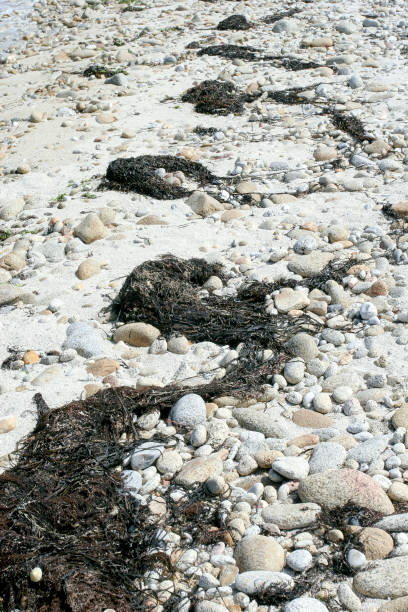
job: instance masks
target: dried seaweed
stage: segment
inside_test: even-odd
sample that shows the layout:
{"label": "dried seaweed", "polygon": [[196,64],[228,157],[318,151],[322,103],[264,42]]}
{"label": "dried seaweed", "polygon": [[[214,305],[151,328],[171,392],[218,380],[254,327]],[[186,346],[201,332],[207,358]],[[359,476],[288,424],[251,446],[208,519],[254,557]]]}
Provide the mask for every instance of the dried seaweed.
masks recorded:
{"label": "dried seaweed", "polygon": [[[317,330],[319,325],[307,316],[300,317],[295,321],[290,317],[282,315],[273,316],[265,312],[265,297],[270,292],[272,284],[254,282],[239,289],[235,298],[229,299],[214,295],[202,300],[197,294],[202,287],[202,280],[214,275],[214,267],[199,259],[184,260],[168,255],[158,260],[146,262],[135,268],[125,281],[113,306],[115,314],[120,321],[127,322],[138,321],[147,322],[157,326],[166,337],[179,333],[185,335],[193,342],[209,341],[219,344],[235,347],[243,342],[248,346],[258,349],[263,348],[281,352],[285,341],[294,333],[302,329]],[[218,268],[217,276],[224,278],[222,270]]]}
{"label": "dried seaweed", "polygon": [[218,23],[216,29],[221,31],[228,30],[247,30],[253,27],[253,24],[247,20],[247,18],[243,15],[232,15]]}
{"label": "dried seaweed", "polygon": [[233,59],[252,60],[257,59],[260,52],[260,50],[250,46],[244,46],[225,44],[227,45],[216,45],[203,48],[200,49],[197,54],[199,56],[205,55],[214,56],[220,56],[229,59]]}
{"label": "dried seaweed", "polygon": [[309,87],[294,87],[281,90],[271,91],[268,92],[268,98],[282,104],[288,104],[290,105],[301,104],[305,102],[305,98],[301,95],[305,93],[304,92],[312,87],[316,87],[318,85],[314,85]]}
{"label": "dried seaweed", "polygon": [[225,44],[223,45],[217,45],[201,48],[198,52],[198,56],[206,55],[223,57],[227,59],[239,59],[251,61],[262,61],[273,62],[275,67],[283,68],[287,70],[294,71],[323,67],[323,65],[315,62],[290,56],[263,54],[261,50],[253,47]]}
{"label": "dried seaweed", "polygon": [[376,139],[372,136],[367,134],[364,125],[360,119],[351,115],[344,114],[343,112],[334,110],[326,107],[322,112],[328,114],[334,126],[347,133],[358,141],[361,142],[368,141],[372,142]]}
{"label": "dried seaweed", "polygon": [[198,85],[187,90],[182,97],[182,101],[194,103],[196,112],[207,114],[214,114],[225,115],[230,113],[241,114],[244,109],[243,103],[247,100],[247,96],[241,93],[232,82],[227,81],[205,80]]}
{"label": "dried seaweed", "polygon": [[302,9],[297,7],[295,7],[286,11],[269,15],[263,18],[263,22],[267,24],[271,24],[282,19],[284,19],[292,16],[302,11]]}
{"label": "dried seaweed", "polygon": [[102,78],[103,77],[108,78],[113,76],[119,73],[126,74],[123,69],[117,68],[119,69],[112,69],[102,65],[91,65],[83,71],[83,76],[87,77],[94,76],[98,78]]}
{"label": "dried seaweed", "polygon": [[195,133],[200,136],[204,136],[208,135],[210,136],[214,135],[217,131],[219,131],[217,128],[213,127],[196,126],[193,131]]}
{"label": "dried seaweed", "polygon": [[218,178],[201,164],[197,162],[193,162],[180,157],[165,155],[144,155],[134,158],[119,158],[111,162],[107,169],[105,178],[99,187],[101,189],[114,189],[124,191],[133,191],[137,193],[159,199],[176,199],[188,195],[192,192],[178,185],[171,185],[158,176],[155,172],[158,168],[164,168],[168,172],[182,171],[187,177],[195,179],[201,184],[218,182]]}

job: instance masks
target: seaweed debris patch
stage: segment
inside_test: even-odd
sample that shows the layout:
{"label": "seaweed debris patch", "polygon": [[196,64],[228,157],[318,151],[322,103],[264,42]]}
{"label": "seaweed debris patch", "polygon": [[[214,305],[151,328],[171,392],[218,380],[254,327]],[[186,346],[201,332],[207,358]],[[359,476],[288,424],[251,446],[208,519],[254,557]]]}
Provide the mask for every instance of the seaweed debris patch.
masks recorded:
{"label": "seaweed debris patch", "polygon": [[100,189],[114,189],[122,191],[132,191],[158,199],[177,199],[188,195],[194,191],[181,186],[187,176],[201,184],[220,182],[218,178],[200,163],[187,160],[181,157],[166,155],[144,155],[134,158],[119,158],[111,162],[107,168],[105,180],[100,185]]}

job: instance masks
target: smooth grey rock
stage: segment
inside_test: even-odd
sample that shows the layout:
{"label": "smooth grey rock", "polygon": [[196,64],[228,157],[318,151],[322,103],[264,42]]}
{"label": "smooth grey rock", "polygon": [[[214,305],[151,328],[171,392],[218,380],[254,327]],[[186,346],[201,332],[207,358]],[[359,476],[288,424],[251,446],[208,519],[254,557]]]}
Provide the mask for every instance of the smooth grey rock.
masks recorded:
{"label": "smooth grey rock", "polygon": [[280,529],[292,529],[305,528],[309,527],[315,523],[321,510],[320,505],[313,503],[297,503],[295,504],[274,504],[267,507],[262,511],[262,517],[265,522],[276,524]]}
{"label": "smooth grey rock", "polygon": [[267,438],[285,438],[287,435],[287,430],[281,421],[272,420],[271,416],[264,412],[258,411],[251,408],[237,408],[233,410],[233,415],[241,426],[253,431],[262,432]]}
{"label": "smooth grey rock", "polygon": [[370,463],[376,459],[387,447],[388,443],[388,438],[385,436],[380,436],[368,440],[349,450],[348,457],[352,458],[360,463]]}
{"label": "smooth grey rock", "polygon": [[304,478],[308,475],[309,471],[309,464],[306,460],[301,457],[291,456],[285,457],[280,457],[273,462],[272,467],[273,471],[274,471],[288,479],[293,480],[300,480]]}
{"label": "smooth grey rock", "polygon": [[402,513],[389,516],[385,517],[376,523],[374,526],[388,532],[408,532],[408,513]]}
{"label": "smooth grey rock", "polygon": [[323,603],[318,600],[314,598],[308,597],[300,597],[293,600],[285,605],[284,612],[328,612],[327,607]]}
{"label": "smooth grey rock", "polygon": [[370,562],[370,568],[360,572],[354,577],[353,584],[354,590],[363,595],[369,597],[382,599],[402,597],[408,595],[408,565],[406,556],[398,557]]}
{"label": "smooth grey rock", "polygon": [[296,357],[300,357],[306,362],[316,357],[318,353],[318,349],[313,337],[308,334],[304,332],[301,332],[296,334],[286,343],[286,347],[289,352]]}
{"label": "smooth grey rock", "polygon": [[70,324],[66,331],[66,339],[62,346],[62,350],[71,349],[75,349],[79,355],[88,358],[104,354],[106,351],[104,341],[99,331],[85,322],[77,322]]}
{"label": "smooth grey rock", "polygon": [[294,581],[290,576],[282,572],[262,571],[249,571],[237,575],[235,582],[235,588],[249,595],[253,595],[266,589],[269,587],[290,589],[294,587]]}
{"label": "smooth grey rock", "polygon": [[139,472],[132,470],[124,470],[120,473],[123,480],[125,489],[132,495],[136,495],[142,486],[142,477]]}
{"label": "smooth grey rock", "polygon": [[105,84],[110,84],[120,86],[124,86],[128,84],[129,80],[127,76],[122,73],[118,73],[110,77],[105,80]]}
{"label": "smooth grey rock", "polygon": [[141,443],[134,451],[131,456],[131,466],[133,470],[145,469],[153,465],[163,452],[164,446],[159,444],[156,442],[148,442],[150,441]]}
{"label": "smooth grey rock", "polygon": [[312,474],[334,468],[338,468],[343,465],[347,455],[345,448],[340,444],[329,442],[321,442],[314,447],[312,456],[309,462],[310,472]]}
{"label": "smooth grey rock", "polygon": [[313,253],[306,255],[296,255],[288,264],[288,270],[303,277],[308,278],[312,277],[320,273],[324,268],[334,257],[334,254],[320,251],[314,251]]}
{"label": "smooth grey rock", "polygon": [[181,397],[171,409],[169,417],[173,423],[176,423],[188,427],[194,427],[199,424],[205,423],[206,419],[206,408],[205,403],[201,396],[192,393]]}

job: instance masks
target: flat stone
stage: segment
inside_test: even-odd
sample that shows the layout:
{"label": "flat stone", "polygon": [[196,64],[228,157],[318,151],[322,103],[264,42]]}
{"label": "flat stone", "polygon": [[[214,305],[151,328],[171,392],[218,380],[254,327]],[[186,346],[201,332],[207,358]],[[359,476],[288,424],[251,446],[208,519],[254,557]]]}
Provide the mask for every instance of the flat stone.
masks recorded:
{"label": "flat stone", "polygon": [[332,393],[335,389],[337,387],[346,385],[351,388],[353,392],[357,392],[364,385],[363,381],[360,376],[352,372],[348,371],[347,372],[343,372],[329,376],[323,381],[322,386],[324,392]]}
{"label": "flat stone", "polygon": [[135,323],[128,323],[116,329],[113,339],[115,343],[122,341],[132,346],[141,347],[149,347],[160,335],[160,331],[152,325],[141,322],[137,322]]}
{"label": "flat stone", "polygon": [[259,592],[263,591],[269,587],[290,589],[294,587],[294,581],[290,576],[282,572],[262,571],[251,571],[238,574],[235,580],[235,588],[239,591],[243,592],[249,595],[253,595]]}
{"label": "flat stone", "polygon": [[223,469],[223,462],[219,453],[215,453],[208,456],[195,458],[185,463],[175,479],[176,484],[183,486],[188,487],[197,482],[203,483],[212,476],[221,474]]}
{"label": "flat stone", "polygon": [[331,253],[316,251],[307,255],[297,255],[288,264],[288,270],[305,278],[310,278],[320,273],[325,267],[335,256]]}
{"label": "flat stone", "polygon": [[330,442],[323,442],[316,445],[314,448],[312,456],[309,462],[310,470],[310,474],[312,474],[326,471],[328,469],[338,468],[342,466],[346,458],[347,453],[342,445]]}
{"label": "flat stone", "polygon": [[131,456],[131,465],[133,470],[143,470],[149,467],[154,464],[164,451],[164,446],[154,442],[147,441],[140,444],[133,452]]}
{"label": "flat stone", "polygon": [[0,206],[0,219],[6,221],[14,219],[23,209],[25,205],[25,202],[23,198],[17,198],[9,201],[10,202],[5,203]]}
{"label": "flat stone", "polygon": [[400,201],[400,202],[392,204],[391,209],[392,213],[399,217],[406,217],[408,214],[408,201]]}
{"label": "flat stone", "polygon": [[282,422],[275,421],[266,413],[249,408],[237,408],[233,410],[233,415],[241,426],[253,431],[262,432],[266,437],[277,438],[284,438],[288,435]]}
{"label": "flat stone", "polygon": [[271,537],[260,535],[246,536],[237,544],[234,552],[234,556],[240,572],[260,570],[275,571],[281,571],[285,563],[285,553],[283,548]]}
{"label": "flat stone", "polygon": [[377,598],[381,599],[403,597],[408,595],[408,564],[405,556],[377,561],[374,561],[371,567],[364,571],[360,572],[354,577],[353,584],[354,589],[359,593],[368,597]]}
{"label": "flat stone", "polygon": [[262,517],[265,522],[276,524],[281,529],[289,530],[292,529],[305,528],[309,527],[315,523],[321,511],[320,505],[313,503],[298,503],[294,504],[274,504],[267,507],[262,511]]}
{"label": "flat stone", "polygon": [[149,225],[147,226],[156,225],[168,225],[168,222],[161,218],[156,215],[147,215],[143,217],[138,221],[137,221],[136,225]]}
{"label": "flat stone", "polygon": [[41,386],[39,385],[47,384],[62,374],[62,370],[61,367],[56,365],[57,366],[52,366],[48,368],[32,380],[32,384],[36,386]]}
{"label": "flat stone", "polygon": [[116,360],[108,358],[101,358],[92,363],[87,366],[87,372],[91,373],[92,375],[97,376],[103,377],[113,373],[119,369],[119,364]]}
{"label": "flat stone", "polygon": [[1,267],[8,271],[15,271],[17,272],[23,269],[26,265],[26,259],[24,255],[19,252],[13,252],[13,251],[0,258],[0,267]]}
{"label": "flat stone", "polygon": [[376,459],[387,447],[388,443],[388,440],[386,436],[381,436],[366,440],[366,441],[361,443],[357,446],[349,451],[349,457],[356,460],[360,463],[370,463]]}
{"label": "flat stone", "polygon": [[385,517],[376,523],[375,526],[388,532],[408,532],[408,513],[402,513],[400,514],[396,514],[392,516]]}
{"label": "flat stone", "polygon": [[299,409],[293,414],[292,419],[294,423],[302,427],[307,427],[315,429],[319,429],[333,426],[333,419],[329,416],[318,413],[312,410],[306,409]]}
{"label": "flat stone", "polygon": [[286,478],[292,480],[300,480],[304,478],[308,475],[309,471],[309,464],[306,460],[301,457],[294,457],[288,456],[286,457],[280,457],[275,460],[272,466],[273,470]]}
{"label": "flat stone", "polygon": [[393,505],[384,491],[370,476],[358,471],[345,468],[341,469],[331,469],[323,472],[310,475],[299,483],[298,494],[303,502],[316,502],[329,509],[340,508],[350,502],[359,507],[366,508],[386,515],[394,513]]}
{"label": "flat stone", "polygon": [[183,396],[178,400],[172,408],[169,415],[170,420],[174,423],[180,425],[193,428],[200,424],[205,423],[206,419],[206,406],[204,400],[197,394],[192,393]]}
{"label": "flat stone", "polygon": [[385,530],[374,527],[365,527],[360,533],[357,538],[367,559],[369,560],[382,559],[386,558],[391,552],[393,550],[394,544],[393,539]]}
{"label": "flat stone", "polygon": [[211,196],[204,192],[200,191],[194,191],[189,197],[185,203],[197,214],[203,217],[207,217],[216,212],[221,211],[225,209],[224,205]]}
{"label": "flat stone", "polygon": [[302,309],[310,304],[310,301],[304,292],[300,291],[296,291],[290,288],[284,288],[276,295],[274,299],[277,310],[282,313],[286,313],[294,309]]}

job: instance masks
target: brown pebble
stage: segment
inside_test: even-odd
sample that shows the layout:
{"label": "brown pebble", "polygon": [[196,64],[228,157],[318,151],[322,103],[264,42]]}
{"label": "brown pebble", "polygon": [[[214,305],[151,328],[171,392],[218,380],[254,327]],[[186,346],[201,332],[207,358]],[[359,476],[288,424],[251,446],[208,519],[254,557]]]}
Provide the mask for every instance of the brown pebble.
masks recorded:
{"label": "brown pebble", "polygon": [[27,350],[29,351],[26,351],[23,357],[23,360],[25,364],[32,364],[36,363],[40,360],[40,356],[37,352],[32,350]]}

